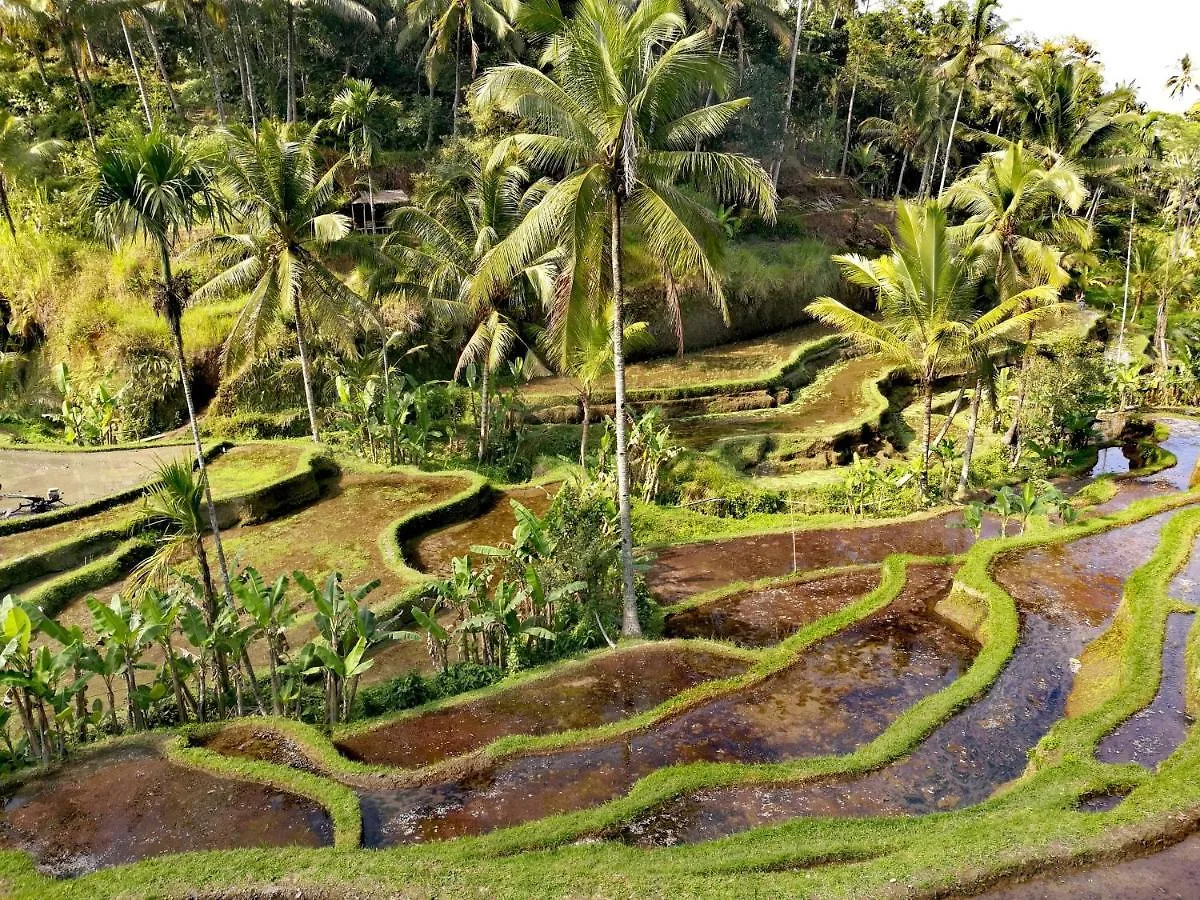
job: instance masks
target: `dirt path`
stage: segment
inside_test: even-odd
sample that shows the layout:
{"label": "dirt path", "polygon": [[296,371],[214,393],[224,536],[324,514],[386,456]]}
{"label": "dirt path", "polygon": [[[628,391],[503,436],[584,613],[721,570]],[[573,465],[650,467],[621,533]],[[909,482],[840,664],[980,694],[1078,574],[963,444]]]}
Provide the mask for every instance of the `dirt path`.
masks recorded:
{"label": "dirt path", "polygon": [[[0,449],[0,491],[42,496],[52,489],[61,490],[67,503],[76,504],[120,492],[150,481],[157,466],[163,462],[189,455],[192,448],[182,445],[88,452]],[[16,501],[0,501],[0,506],[6,508]]]}

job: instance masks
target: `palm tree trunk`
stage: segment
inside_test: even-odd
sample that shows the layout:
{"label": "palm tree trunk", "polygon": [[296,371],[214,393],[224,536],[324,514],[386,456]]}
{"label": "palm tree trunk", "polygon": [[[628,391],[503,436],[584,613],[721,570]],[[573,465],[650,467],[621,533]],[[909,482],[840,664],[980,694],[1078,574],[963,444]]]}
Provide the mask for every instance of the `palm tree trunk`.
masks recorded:
{"label": "palm tree trunk", "polygon": [[[717,58],[718,62],[723,59],[723,53],[732,17],[727,11],[726,21],[723,27],[718,49]],[[704,106],[707,107],[711,105],[714,99],[715,95],[714,87],[710,84],[705,97]],[[698,137],[694,148],[696,152],[700,152],[700,145],[701,143]]]}
{"label": "palm tree trunk", "polygon": [[626,637],[641,637],[634,578],[630,488],[627,429],[625,414],[625,367],[623,349],[623,292],[621,199],[620,186],[616,186],[611,204],[611,256],[613,301],[612,324],[612,340],[614,364],[616,459],[620,529],[620,551],[623,591],[623,615],[622,634]]}
{"label": "palm tree trunk", "polygon": [[481,464],[485,458],[488,442],[488,426],[490,418],[489,399],[489,389],[490,373],[487,367],[487,361],[485,357],[481,371],[479,426],[478,453],[478,460]]}
{"label": "palm tree trunk", "polygon": [[197,19],[196,26],[202,48],[210,73],[219,123],[224,127],[225,121],[225,113],[221,93],[219,75],[212,54],[206,26],[203,16],[197,12]]}
{"label": "palm tree trunk", "polygon": [[436,83],[431,71],[427,71],[427,78],[429,89],[429,98],[430,102],[429,111],[429,117],[427,125],[427,133],[425,147],[426,151],[431,150],[435,132],[435,89]]}
{"label": "palm tree trunk", "polygon": [[138,15],[142,23],[144,33],[151,48],[160,77],[167,92],[175,115],[181,115],[180,103],[163,60],[160,48],[149,20],[140,11]]}
{"label": "palm tree trunk", "polygon": [[286,121],[293,124],[297,119],[297,102],[295,84],[295,44],[296,44],[293,0],[284,0],[286,7],[287,37],[287,55],[286,66],[287,98]]}
{"label": "palm tree trunk", "polygon": [[2,172],[0,174],[0,213],[2,213],[12,236],[16,238],[16,230],[14,221],[12,217],[5,178]]}
{"label": "palm tree trunk", "polygon": [[983,378],[981,370],[977,375],[970,406],[970,418],[964,450],[963,461],[960,477],[955,496],[955,500],[962,500],[966,495],[969,484],[970,465],[972,460],[980,414],[981,398],[983,391]]}
{"label": "palm tree trunk", "polygon": [[369,161],[367,167],[368,194],[371,223],[371,233],[375,234],[377,230],[376,219],[376,212],[373,188],[373,180]]}
{"label": "palm tree trunk", "polygon": [[947,435],[961,407],[961,403],[965,396],[966,386],[963,385],[955,399],[944,423],[938,434],[932,441],[932,446],[937,446]]}
{"label": "palm tree trunk", "polygon": [[184,724],[188,723],[187,703],[178,669],[178,665],[173,646],[168,635],[162,644],[165,652],[168,670],[180,717],[180,722]]}
{"label": "palm tree trunk", "polygon": [[77,104],[83,119],[91,148],[94,154],[97,149],[95,137],[84,96],[84,90],[75,53],[69,42],[64,37],[61,42],[64,55],[67,57],[74,82]]}
{"label": "palm tree trunk", "polygon": [[922,453],[923,463],[920,480],[923,495],[928,495],[928,473],[931,454],[932,407],[933,393],[933,386],[931,377],[924,377],[922,380],[921,389],[923,397],[923,430]]}
{"label": "palm tree trunk", "polygon": [[852,125],[859,78],[856,72],[852,86],[852,92],[849,101],[843,151],[840,168],[840,176],[844,178],[847,170],[848,158],[852,133]]}
{"label": "palm tree trunk", "polygon": [[118,15],[120,26],[126,44],[140,99],[148,128],[153,129],[153,121],[139,65],[137,61],[132,42],[123,13]]}
{"label": "palm tree trunk", "polygon": [[454,96],[452,106],[452,137],[456,138],[458,134],[458,123],[461,89],[461,54],[462,32],[462,22],[461,17],[456,33],[455,64],[455,79]]}
{"label": "palm tree trunk", "polygon": [[957,100],[948,137],[945,157],[939,190],[939,198],[945,189],[955,133],[967,82],[965,74],[964,74]]}
{"label": "palm tree trunk", "polygon": [[1169,357],[1166,338],[1167,330],[1167,319],[1168,291],[1165,283],[1160,289],[1156,312],[1156,317],[1154,339],[1154,344],[1156,356],[1156,367],[1159,373],[1165,373],[1169,364]]}
{"label": "palm tree trunk", "polygon": [[904,181],[909,161],[909,152],[907,151],[903,154],[902,164],[897,182],[897,187],[895,197],[898,200],[901,196]]}
{"label": "palm tree trunk", "polygon": [[581,467],[586,466],[586,462],[589,439],[591,411],[590,404],[590,391],[585,391],[581,394],[582,416],[582,427],[579,463]]}
{"label": "palm tree trunk", "polygon": [[312,438],[315,443],[320,443],[319,429],[317,423],[316,408],[309,363],[303,335],[303,318],[298,293],[293,295],[293,312],[295,319],[298,351],[300,357],[303,382]]}
{"label": "palm tree trunk", "polygon": [[246,38],[240,15],[240,3],[235,3],[233,8],[236,33],[240,38],[245,67],[247,96],[253,133],[257,136],[258,126],[258,113],[257,102],[254,87],[254,76],[251,61],[250,46]]}
{"label": "palm tree trunk", "polygon": [[1020,420],[1027,394],[1029,374],[1033,352],[1033,327],[1030,326],[1026,351],[1023,356],[1019,378],[1019,388],[1017,402],[1013,414],[1013,419],[1004,437],[1004,443],[1015,447],[1018,441]]}
{"label": "palm tree trunk", "polygon": [[787,145],[787,135],[790,122],[790,114],[794,96],[796,71],[799,48],[799,42],[803,26],[803,14],[804,4],[803,0],[797,0],[797,6],[794,32],[790,56],[788,89],[783,110],[779,152],[771,173],[773,185],[777,188],[780,170]]}

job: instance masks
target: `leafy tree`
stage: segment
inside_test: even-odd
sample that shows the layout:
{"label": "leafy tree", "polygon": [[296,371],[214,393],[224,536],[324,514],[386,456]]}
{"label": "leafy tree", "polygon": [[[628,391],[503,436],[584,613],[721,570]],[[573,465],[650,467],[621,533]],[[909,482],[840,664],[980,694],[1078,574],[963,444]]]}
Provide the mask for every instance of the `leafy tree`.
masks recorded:
{"label": "leafy tree", "polygon": [[303,126],[263,123],[257,136],[243,126],[234,126],[228,134],[227,177],[235,199],[236,230],[224,231],[205,242],[228,267],[196,291],[196,298],[248,291],[248,299],[231,329],[225,348],[226,366],[256,347],[283,315],[290,315],[294,324],[312,440],[321,441],[305,330],[332,322],[339,335],[353,331],[356,318],[370,315],[360,297],[339,279],[329,266],[332,252],[345,248],[351,222],[342,212],[335,179],[338,165],[318,174],[314,132]]}
{"label": "leafy tree", "polygon": [[399,104],[392,98],[378,90],[369,79],[347,78],[343,89],[334,99],[331,105],[331,118],[337,132],[348,137],[349,161],[366,173],[372,233],[376,230],[376,221],[372,166],[382,139],[381,129],[387,124],[385,112],[398,108]]}
{"label": "leafy tree", "polygon": [[[489,35],[499,44],[516,51],[522,47],[522,39],[514,24],[521,6],[514,0],[408,0],[403,7],[403,22],[398,15],[388,26],[397,32],[396,47],[398,51],[424,40],[418,55],[418,72],[423,66],[431,100],[434,95],[441,68],[449,59],[453,58],[455,81],[452,108],[452,134],[457,137],[459,110],[462,94],[463,52],[469,53],[471,78],[476,74],[481,32]],[[434,122],[431,114],[425,149],[432,146]]]}
{"label": "leafy tree", "polygon": [[205,473],[206,464],[197,422],[181,328],[182,314],[188,298],[188,279],[172,275],[172,250],[182,233],[223,213],[224,203],[215,185],[214,154],[207,146],[154,129],[144,135],[133,134],[104,146],[97,154],[85,184],[86,204],[93,212],[97,230],[112,242],[140,236],[154,244],[159,253],[161,281],[155,294],[155,310],[165,318],[172,338],[190,425],[196,461],[224,588],[228,595],[229,577],[215,508]]}
{"label": "leafy tree", "polygon": [[965,13],[964,20],[952,38],[953,46],[952,55],[941,65],[940,74],[945,78],[959,81],[959,89],[948,137],[938,196],[945,191],[956,131],[963,100],[968,86],[979,83],[987,74],[1006,62],[1012,53],[1006,41],[1006,26],[996,14],[1000,0],[974,0],[969,7],[963,2],[958,3]]}
{"label": "leafy tree", "polygon": [[0,110],[0,210],[12,236],[16,238],[16,226],[12,215],[9,192],[10,185],[30,181],[48,161],[61,151],[65,144],[59,140],[31,141],[26,134],[23,121],[6,110]]}
{"label": "leafy tree", "polygon": [[564,347],[578,346],[582,323],[605,309],[598,297],[610,293],[616,410],[618,491],[621,514],[625,634],[640,635],[634,586],[625,410],[623,253],[625,228],[637,234],[652,257],[670,263],[674,272],[691,275],[712,296],[723,304],[724,293],[709,253],[716,228],[713,214],[680,187],[687,183],[726,204],[746,203],[772,219],[776,202],[770,180],[755,161],[736,154],[695,150],[697,143],[720,135],[734,115],[750,101],[744,98],[696,108],[694,97],[710,84],[724,96],[729,70],[713,55],[707,34],[685,35],[683,18],[674,0],[651,0],[632,9],[611,0],[583,0],[569,21],[554,4],[542,10],[555,33],[544,56],[549,72],[516,63],[489,70],[473,89],[476,103],[518,116],[528,129],[500,142],[497,156],[517,150],[539,168],[562,176],[518,227],[485,258],[472,291],[484,297],[506,290],[524,269],[559,246],[564,255],[558,287]]}

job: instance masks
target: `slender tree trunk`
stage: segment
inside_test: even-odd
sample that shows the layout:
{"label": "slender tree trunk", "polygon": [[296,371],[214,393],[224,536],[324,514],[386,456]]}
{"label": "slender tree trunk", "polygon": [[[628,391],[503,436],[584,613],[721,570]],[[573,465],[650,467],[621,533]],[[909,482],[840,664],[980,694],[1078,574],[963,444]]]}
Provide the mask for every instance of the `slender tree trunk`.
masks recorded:
{"label": "slender tree trunk", "polygon": [[1126,329],[1131,277],[1132,255],[1134,236],[1136,209],[1136,199],[1131,202],[1130,222],[1128,237],[1122,312],[1117,351],[1117,362],[1124,364],[1124,342]]}
{"label": "slender tree trunk", "polygon": [[293,312],[295,319],[298,350],[301,362],[302,376],[309,418],[312,439],[316,443],[320,443],[319,429],[317,423],[316,406],[313,390],[309,363],[303,335],[303,319],[300,305],[299,294],[294,294],[293,299]]}
{"label": "slender tree trunk", "polygon": [[160,47],[149,20],[140,11],[138,15],[143,27],[144,32],[151,49],[159,75],[168,94],[175,115],[181,115],[181,109],[179,101],[163,59]]}
{"label": "slender tree trunk", "polygon": [[1034,352],[1033,344],[1034,328],[1031,324],[1028,331],[1026,351],[1023,355],[1019,378],[1019,388],[1017,402],[1013,414],[1013,419],[1003,441],[1010,446],[1017,447],[1019,440],[1020,429],[1019,424],[1024,405],[1026,400],[1030,369]]}
{"label": "slender tree trunk", "polygon": [[153,129],[153,121],[140,69],[129,32],[125,21],[124,14],[118,14],[121,30],[126,44],[140,99],[148,128]]}
{"label": "slender tree trunk", "polygon": [[135,671],[132,662],[127,661],[124,674],[127,688],[127,717],[130,727],[135,730],[142,730],[145,726],[143,717],[140,709],[137,705],[135,700],[137,687]]}
{"label": "slender tree trunk", "polygon": [[14,221],[11,212],[5,177],[0,171],[0,213],[2,213],[12,236],[15,240],[17,234]]}
{"label": "slender tree trunk", "polygon": [[287,83],[287,100],[286,121],[293,124],[297,119],[297,102],[295,84],[295,47],[296,41],[294,16],[295,12],[293,0],[284,0],[286,7],[287,39],[286,79]]}
{"label": "slender tree trunk", "polygon": [[426,152],[431,149],[434,140],[436,119],[435,96],[435,92],[436,80],[431,71],[427,71],[427,78],[429,89],[429,117],[427,125],[427,133],[425,147]]}
{"label": "slender tree trunk", "polygon": [[371,221],[371,233],[375,234],[377,230],[375,201],[373,187],[373,180],[369,160],[367,166],[368,195]]}
{"label": "slender tree trunk", "polygon": [[75,53],[69,42],[64,38],[62,42],[63,53],[67,57],[72,74],[75,87],[77,104],[83,118],[89,142],[94,154],[97,150],[96,141],[90,117],[87,110],[87,104],[84,97],[84,90]]}
{"label": "slender tree trunk", "polygon": [[258,679],[246,648],[243,646],[241,650],[241,661],[246,671],[251,690],[260,715],[265,714],[266,706],[262,695],[258,685]]}
{"label": "slender tree trunk", "polygon": [[174,649],[169,637],[163,641],[163,648],[166,655],[168,670],[177,704],[181,723],[186,724],[189,720],[186,700],[181,679],[178,670],[178,665]]}
{"label": "slender tree trunk", "polygon": [[981,406],[981,396],[983,392],[983,377],[981,371],[977,376],[970,406],[970,418],[964,451],[962,468],[955,496],[955,500],[963,500],[968,492],[970,469],[976,438]]}
{"label": "slender tree trunk", "polygon": [[461,89],[461,61],[462,23],[461,18],[456,33],[455,66],[455,79],[454,94],[452,106],[452,138],[458,138],[458,123]]}
{"label": "slender tree trunk", "polygon": [[[718,62],[723,59],[723,53],[732,17],[727,10],[725,23],[723,27],[718,49],[717,58]],[[705,96],[704,107],[710,106],[713,102],[715,95],[714,87],[710,84]],[[695,143],[694,151],[699,152],[701,148],[701,140],[698,138]]]}
{"label": "slender tree trunk", "polygon": [[[210,77],[214,93],[214,98],[220,124],[225,126],[225,112],[221,92],[219,74],[212,55],[207,26],[202,14],[196,13],[196,26],[205,58],[210,71]],[[289,1],[289,10],[291,5]]]}
{"label": "slender tree trunk", "polygon": [[76,726],[76,736],[79,742],[83,743],[87,738],[87,683],[82,677],[82,669],[77,658],[73,665],[73,674],[77,682],[81,685],[74,695]]}
{"label": "slender tree trunk", "polygon": [[947,435],[960,409],[962,401],[965,397],[966,387],[964,384],[955,399],[944,423],[938,434],[933,440],[932,445],[937,446]]}
{"label": "slender tree trunk", "polygon": [[487,360],[485,357],[481,370],[480,401],[478,451],[478,461],[482,463],[486,455],[489,436],[490,408],[489,388],[490,374],[487,367]]}
{"label": "slender tree trunk", "polygon": [[1168,290],[1165,283],[1160,289],[1156,312],[1154,342],[1156,357],[1156,367],[1159,373],[1165,373],[1169,365],[1169,356],[1166,337],[1167,333],[1167,322]]}
{"label": "slender tree trunk", "polygon": [[845,177],[847,169],[848,159],[848,155],[851,141],[853,116],[859,78],[856,72],[852,85],[852,92],[849,101],[843,151],[840,168],[840,176]]}
{"label": "slender tree trunk", "polygon": [[39,43],[35,43],[33,49],[33,55],[39,75],[44,87],[49,87],[49,83],[45,67],[42,48]]}
{"label": "slender tree trunk", "polygon": [[240,3],[234,3],[234,17],[235,29],[241,40],[246,76],[247,99],[249,106],[252,130],[257,138],[258,126],[258,110],[254,84],[254,76],[251,61],[250,45],[247,40],[240,16]]}
{"label": "slender tree trunk", "polygon": [[787,137],[790,124],[790,116],[794,96],[796,71],[799,49],[799,42],[803,26],[804,17],[803,13],[804,5],[803,0],[797,0],[797,6],[794,32],[790,55],[788,89],[783,110],[780,141],[779,153],[772,170],[772,181],[774,186],[778,187],[779,174],[788,143]]}
{"label": "slender tree trunk", "polygon": [[581,394],[582,416],[582,427],[579,463],[581,467],[586,466],[586,462],[589,439],[591,411],[590,404],[590,391],[585,391]]}
{"label": "slender tree trunk", "polygon": [[622,634],[626,637],[641,637],[634,580],[630,485],[628,458],[627,424],[625,417],[625,369],[623,345],[622,203],[620,185],[615,185],[611,207],[611,256],[613,303],[611,340],[613,345],[614,369],[616,459],[620,529],[620,551],[623,591],[623,615]]}
{"label": "slender tree trunk", "polygon": [[280,700],[281,691],[278,670],[277,655],[274,644],[275,637],[268,633],[268,658],[272,706],[272,711],[274,716],[281,716],[283,712]]}
{"label": "slender tree trunk", "polygon": [[955,133],[967,82],[964,74],[957,100],[950,131],[948,137],[945,157],[939,190],[939,198],[945,189]]}
{"label": "slender tree trunk", "polygon": [[931,379],[927,377],[922,380],[921,388],[923,396],[923,432],[922,453],[923,463],[920,480],[923,495],[928,495],[928,473],[931,456],[931,444],[933,385]]}
{"label": "slender tree trunk", "polygon": [[901,197],[904,181],[909,161],[909,152],[907,151],[903,154],[902,164],[897,182],[897,187],[895,197],[897,200]]}

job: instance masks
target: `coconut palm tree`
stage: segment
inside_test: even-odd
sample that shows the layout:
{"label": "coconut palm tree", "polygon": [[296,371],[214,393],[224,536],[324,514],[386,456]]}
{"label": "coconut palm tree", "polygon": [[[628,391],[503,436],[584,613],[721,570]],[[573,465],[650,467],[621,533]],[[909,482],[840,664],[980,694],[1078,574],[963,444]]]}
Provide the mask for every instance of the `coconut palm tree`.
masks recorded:
{"label": "coconut palm tree", "polygon": [[16,228],[12,214],[8,189],[10,184],[19,183],[31,178],[66,145],[56,140],[30,141],[25,131],[23,121],[6,110],[0,110],[0,212],[3,216],[12,236],[16,237]]}
{"label": "coconut palm tree", "polygon": [[[922,404],[922,489],[928,489],[927,475],[931,454],[933,382],[950,366],[960,366],[975,347],[984,347],[1027,326],[1030,320],[1044,314],[1040,309],[1028,312],[1022,304],[1033,298],[1011,298],[979,318],[974,312],[983,276],[979,263],[986,248],[950,230],[944,208],[937,202],[921,205],[897,201],[896,236],[891,253],[873,261],[857,255],[835,256],[848,282],[875,292],[880,319],[876,321],[831,298],[820,298],[806,308],[811,315],[844,333],[853,343],[908,370],[916,377]],[[1045,290],[1036,292],[1041,298],[1048,298]]]}
{"label": "coconut palm tree", "polygon": [[331,106],[331,118],[337,133],[348,136],[350,163],[366,171],[372,234],[376,229],[376,221],[373,183],[371,167],[381,142],[381,129],[386,126],[385,112],[398,108],[398,103],[394,99],[378,90],[369,79],[347,78],[343,89],[333,100]]}
{"label": "coconut palm tree", "polygon": [[[408,0],[396,18],[389,22],[388,28],[396,33],[395,45],[398,52],[423,39],[423,45],[418,55],[417,70],[424,72],[432,100],[441,69],[447,60],[453,59],[455,83],[452,107],[452,134],[457,135],[462,88],[463,54],[469,54],[469,72],[471,79],[476,76],[481,34],[488,34],[498,44],[516,52],[521,49],[522,39],[514,24],[520,10],[520,4],[514,0]],[[426,148],[431,147],[434,124],[431,112]]]}
{"label": "coconut palm tree", "polygon": [[1181,96],[1196,85],[1192,62],[1190,54],[1186,54],[1179,60],[1179,71],[1169,77],[1165,85],[1169,89],[1171,97]]}
{"label": "coconut palm tree", "polygon": [[893,113],[890,118],[872,117],[863,120],[858,130],[866,137],[883,143],[903,156],[897,181],[896,198],[900,197],[909,163],[920,158],[930,159],[935,151],[939,139],[940,99],[938,85],[930,72],[922,71],[913,78],[898,85]]}
{"label": "coconut palm tree", "polygon": [[417,301],[434,320],[466,332],[453,376],[457,379],[472,364],[480,370],[479,460],[485,457],[489,438],[489,388],[491,377],[508,359],[514,346],[521,340],[521,324],[538,318],[552,304],[557,253],[554,249],[536,259],[518,273],[505,292],[472,294],[471,285],[486,254],[508,235],[539,202],[551,184],[548,179],[532,179],[528,167],[502,158],[491,163],[472,154],[435,167],[423,205],[400,208],[390,218],[392,230],[383,248],[395,267],[395,280],[382,291]]}
{"label": "coconut palm tree", "polygon": [[939,67],[939,74],[948,81],[959,80],[959,88],[948,139],[938,196],[945,190],[956,131],[966,90],[971,85],[977,85],[990,73],[1001,67],[1012,54],[1006,40],[1006,25],[997,15],[998,0],[975,0],[967,10],[965,19],[952,39],[954,46],[952,55]]}
{"label": "coconut palm tree", "polygon": [[[1020,143],[1009,146],[1006,150],[988,154],[969,175],[946,190],[946,206],[965,210],[969,217],[962,229],[978,237],[983,263],[992,274],[996,297],[1022,296],[1028,288],[1045,284],[1060,290],[1071,278],[1062,264],[1063,253],[1054,242],[1067,243],[1087,227],[1086,222],[1058,212],[1075,213],[1087,197],[1078,173],[1066,162],[1047,168]],[[1036,319],[1029,322],[1018,397],[1013,420],[1005,440],[1017,447],[1019,436],[1019,422],[1028,388],[1029,369],[1035,349]]]}
{"label": "coconut palm tree", "polygon": [[338,165],[318,174],[314,131],[299,125],[263,123],[257,135],[240,125],[228,130],[226,176],[234,201],[235,229],[215,235],[205,242],[228,267],[196,291],[197,298],[249,291],[248,300],[236,320],[225,345],[225,365],[236,363],[248,350],[255,350],[284,314],[293,320],[312,440],[321,441],[306,334],[320,323],[339,322],[332,334],[343,337],[351,334],[357,321],[370,314],[360,297],[340,280],[329,267],[330,254],[346,247],[351,228],[349,218],[339,211],[343,203],[335,181]]}
{"label": "coconut palm tree", "polygon": [[172,271],[173,249],[180,235],[199,223],[221,218],[225,204],[215,182],[215,152],[210,146],[170,135],[157,128],[144,135],[134,134],[103,146],[85,183],[86,204],[93,212],[98,232],[113,241],[142,236],[158,250],[161,280],[155,295],[155,309],[167,322],[179,371],[194,447],[225,594],[229,595],[229,578],[216,511],[206,477],[204,456],[191,389],[181,326],[182,313],[188,300],[188,279],[175,277]]}
{"label": "coconut palm tree", "polygon": [[713,213],[680,187],[686,183],[726,204],[746,204],[772,220],[776,198],[769,178],[756,161],[737,154],[695,150],[698,142],[718,136],[748,101],[746,97],[697,108],[696,102],[709,83],[723,96],[730,69],[715,57],[706,34],[686,35],[683,17],[675,0],[648,0],[632,8],[614,0],[581,0],[571,20],[559,17],[560,27],[543,56],[549,72],[516,63],[489,70],[474,87],[474,101],[520,117],[526,129],[500,142],[497,153],[517,152],[537,168],[560,176],[534,209],[483,261],[472,292],[485,296],[505,291],[525,268],[557,247],[565,254],[556,291],[566,346],[578,345],[580,329],[610,304],[616,414],[616,443],[624,602],[623,633],[640,635],[634,585],[625,402],[623,254],[627,230],[638,238],[652,258],[669,263],[676,274],[687,275],[724,307],[723,285],[711,259],[709,237],[718,233]]}

